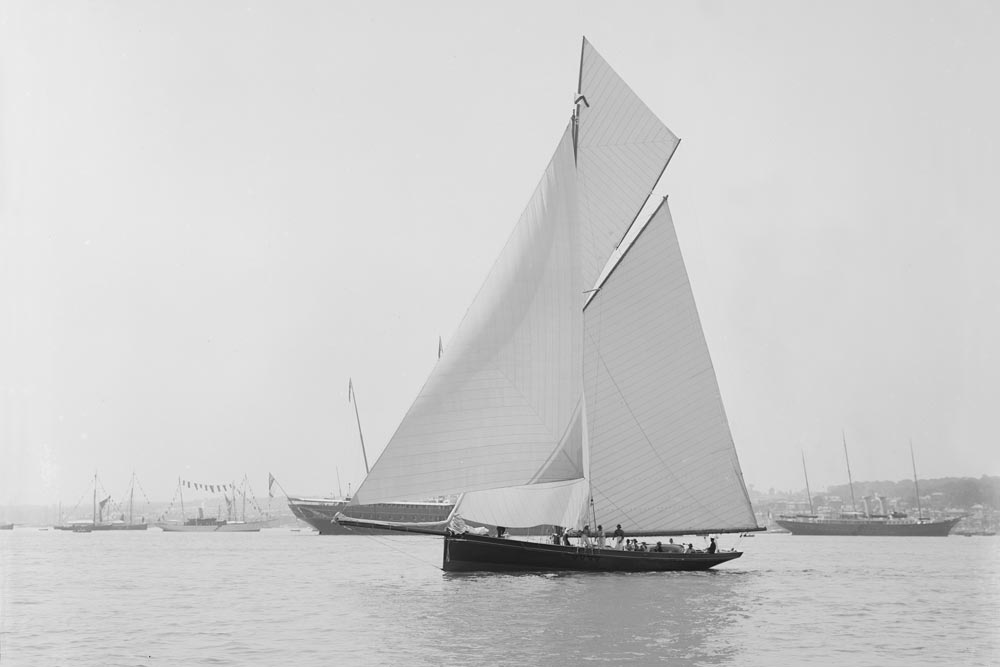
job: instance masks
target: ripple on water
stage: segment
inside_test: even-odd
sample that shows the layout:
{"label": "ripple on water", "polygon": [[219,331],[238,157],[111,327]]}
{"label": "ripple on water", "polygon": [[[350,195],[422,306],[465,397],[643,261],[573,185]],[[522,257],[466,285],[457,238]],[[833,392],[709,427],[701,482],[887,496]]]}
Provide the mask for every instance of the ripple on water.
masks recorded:
{"label": "ripple on water", "polygon": [[146,532],[123,540],[110,533],[85,540],[60,532],[17,531],[1,536],[0,627],[4,665],[326,665],[340,662],[421,665],[602,663],[708,665],[849,664],[853,667],[933,664],[998,665],[997,610],[1000,605],[1000,540],[757,537],[739,562],[708,573],[630,574],[453,575],[440,573],[440,542],[433,538],[306,537],[285,531],[210,536]]}

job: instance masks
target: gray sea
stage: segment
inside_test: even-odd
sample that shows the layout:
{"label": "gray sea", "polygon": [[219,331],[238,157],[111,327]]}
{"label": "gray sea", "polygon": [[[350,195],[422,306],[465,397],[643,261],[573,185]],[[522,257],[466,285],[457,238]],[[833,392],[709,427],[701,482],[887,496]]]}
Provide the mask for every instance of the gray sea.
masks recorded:
{"label": "gray sea", "polygon": [[963,665],[1000,665],[1000,537],[896,538],[834,538],[758,534],[751,538],[722,537],[722,547],[740,546],[745,556],[707,573],[458,575],[440,572],[441,540],[425,536],[325,536],[277,528],[249,534],[201,534],[146,532],[80,534],[20,527],[0,533],[0,665],[21,665],[539,665],[588,663],[769,666],[778,665]]}

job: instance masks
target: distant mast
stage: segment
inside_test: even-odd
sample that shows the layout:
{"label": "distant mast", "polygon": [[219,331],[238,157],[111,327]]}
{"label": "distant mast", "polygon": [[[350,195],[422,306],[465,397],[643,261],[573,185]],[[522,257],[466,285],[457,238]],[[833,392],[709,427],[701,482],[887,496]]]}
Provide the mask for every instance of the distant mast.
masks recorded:
{"label": "distant mast", "polygon": [[856,506],[854,494],[848,455],[846,444],[846,435],[842,429],[842,436],[845,455],[845,460],[847,465],[847,469],[849,480],[849,485],[851,494],[852,502],[852,511],[856,512]]}
{"label": "distant mast", "polygon": [[912,438],[910,439],[911,461],[913,471],[916,499],[918,507],[918,522],[922,517],[922,511],[920,503],[920,498],[917,474],[915,464],[915,460],[912,443]]}
{"label": "distant mast", "polygon": [[355,410],[356,417],[364,462],[366,470],[366,476],[370,471],[363,439],[363,435],[361,427],[356,398],[356,395],[353,389],[353,384],[352,379],[349,378],[349,402],[353,402]]}
{"label": "distant mast", "polygon": [[805,462],[804,457],[804,452],[802,452],[802,461],[806,487],[807,493],[807,498],[809,503],[810,515],[812,515],[815,513],[813,507],[811,496],[811,492],[809,487],[807,471]]}

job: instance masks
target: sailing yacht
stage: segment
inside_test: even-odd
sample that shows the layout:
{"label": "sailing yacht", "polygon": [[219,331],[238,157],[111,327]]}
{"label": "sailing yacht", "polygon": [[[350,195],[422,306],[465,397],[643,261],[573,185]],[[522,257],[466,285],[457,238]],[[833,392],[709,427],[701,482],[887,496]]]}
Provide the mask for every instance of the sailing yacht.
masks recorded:
{"label": "sailing yacht", "polygon": [[[828,516],[819,516],[813,513],[811,496],[806,475],[806,487],[811,510],[809,515],[781,515],[774,520],[777,525],[795,535],[852,536],[947,537],[963,516],[938,519],[925,518],[920,503],[920,494],[912,443],[910,445],[911,461],[913,468],[914,488],[918,511],[917,517],[911,517],[901,512],[887,512],[884,499],[876,496],[863,496],[864,512],[859,512],[854,501],[854,489],[847,450],[846,435],[842,434],[845,458],[852,502],[852,511]],[[869,500],[877,501],[879,509],[878,513],[873,513]],[[805,463],[803,457],[803,469],[805,474]]]}
{"label": "sailing yacht", "polygon": [[145,530],[149,527],[144,517],[138,522],[134,520],[133,511],[134,489],[136,481],[134,472],[131,477],[128,495],[128,520],[123,510],[117,519],[110,516],[110,508],[106,519],[105,512],[109,505],[114,505],[110,495],[98,502],[98,489],[100,485],[97,474],[95,472],[93,483],[92,510],[92,519],[72,520],[64,524],[54,526],[55,529],[82,533],[87,533],[96,531]]}
{"label": "sailing yacht", "polygon": [[[444,571],[564,570],[635,571],[703,570],[741,556],[739,551],[645,552],[514,539],[513,530],[551,524],[566,532],[622,529],[628,537],[737,533],[759,530],[750,504],[716,378],[665,197],[648,219],[639,218],[679,141],[584,38],[577,89],[570,118],[535,192],[454,336],[351,503],[364,505],[438,496],[458,497],[447,523],[401,524],[338,517],[343,524],[444,534]],[[472,523],[497,527],[497,537],[465,528]]]}

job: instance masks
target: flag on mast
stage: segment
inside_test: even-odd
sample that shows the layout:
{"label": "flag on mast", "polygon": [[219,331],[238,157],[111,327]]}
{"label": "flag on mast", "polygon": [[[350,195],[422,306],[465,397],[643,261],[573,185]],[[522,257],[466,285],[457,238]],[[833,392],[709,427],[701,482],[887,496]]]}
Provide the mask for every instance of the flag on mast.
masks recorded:
{"label": "flag on mast", "polygon": [[438,358],[440,359],[443,353],[443,346],[442,339],[439,335],[439,339]]}
{"label": "flag on mast", "polygon": [[272,488],[276,480],[273,475],[274,474],[269,473],[268,491],[270,499],[274,497]]}

